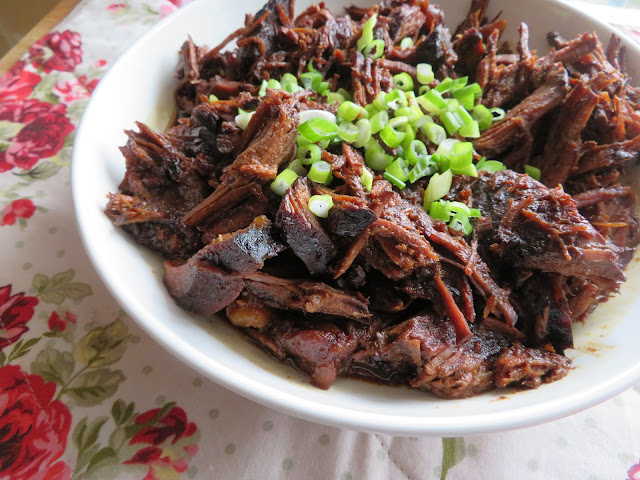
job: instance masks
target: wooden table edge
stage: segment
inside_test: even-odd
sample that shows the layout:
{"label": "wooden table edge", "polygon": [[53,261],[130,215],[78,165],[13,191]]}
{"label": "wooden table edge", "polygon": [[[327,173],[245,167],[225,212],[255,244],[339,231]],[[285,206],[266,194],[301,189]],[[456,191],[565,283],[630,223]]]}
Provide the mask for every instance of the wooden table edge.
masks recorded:
{"label": "wooden table edge", "polygon": [[81,0],[62,0],[47,14],[13,47],[0,59],[0,75],[10,70],[22,56],[37,41],[49,32],[68,15]]}

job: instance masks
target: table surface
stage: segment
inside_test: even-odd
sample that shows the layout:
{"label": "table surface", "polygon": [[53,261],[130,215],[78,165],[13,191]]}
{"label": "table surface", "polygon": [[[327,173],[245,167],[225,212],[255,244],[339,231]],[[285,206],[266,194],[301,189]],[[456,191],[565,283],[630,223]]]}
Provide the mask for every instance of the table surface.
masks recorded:
{"label": "table surface", "polygon": [[[69,166],[75,129],[92,90],[120,53],[152,25],[181,6],[182,0],[83,0],[55,27],[32,40],[21,59],[0,79],[0,243],[3,249],[0,272],[0,480],[63,479],[296,478],[341,479],[451,479],[522,478],[640,479],[640,387],[635,387],[592,409],[554,422],[517,431],[463,438],[401,438],[348,431],[299,420],[250,402],[201,377],[168,354],[131,321],[110,296],[87,260],[75,227],[70,191]],[[637,37],[639,0],[576,2]]]}

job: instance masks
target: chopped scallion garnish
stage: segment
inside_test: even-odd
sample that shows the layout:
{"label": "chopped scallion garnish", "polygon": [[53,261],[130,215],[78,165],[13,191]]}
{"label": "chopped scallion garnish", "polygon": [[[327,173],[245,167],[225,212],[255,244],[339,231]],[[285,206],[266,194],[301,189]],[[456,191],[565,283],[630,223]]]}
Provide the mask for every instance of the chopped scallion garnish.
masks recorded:
{"label": "chopped scallion garnish", "polygon": [[312,164],[308,174],[308,178],[318,183],[324,184],[326,185],[330,184],[332,179],[331,166],[330,164],[324,161],[320,160]]}
{"label": "chopped scallion garnish", "polygon": [[431,178],[424,194],[424,204],[425,211],[430,206],[432,202],[441,198],[447,194],[451,187],[453,175],[451,170],[446,170],[443,174],[435,173]]}
{"label": "chopped scallion garnish", "polygon": [[412,91],[414,87],[414,83],[412,78],[407,72],[403,72],[393,76],[393,80],[395,87],[403,91]]}
{"label": "chopped scallion garnish", "polygon": [[270,186],[271,190],[278,195],[282,196],[286,193],[288,189],[294,182],[298,176],[294,170],[287,168],[278,174]]}
{"label": "chopped scallion garnish", "polygon": [[314,144],[311,144],[299,147],[298,146],[296,153],[296,157],[300,160],[303,165],[310,165],[320,160],[321,158],[321,149],[319,145]]}
{"label": "chopped scallion garnish", "polygon": [[327,218],[330,211],[334,204],[331,195],[327,194],[323,195],[315,195],[311,196],[309,200],[308,205],[309,210],[317,216],[323,218]]}
{"label": "chopped scallion garnish", "polygon": [[505,117],[505,112],[503,109],[499,108],[495,107],[497,108],[490,108],[489,111],[492,115],[493,117],[493,121],[495,122],[503,120]]}
{"label": "chopped scallion garnish", "polygon": [[536,180],[540,181],[541,177],[541,171],[539,168],[529,165],[525,165],[525,173],[530,176]]}
{"label": "chopped scallion garnish", "polygon": [[417,78],[420,83],[424,85],[429,84],[433,82],[435,78],[433,70],[431,65],[426,63],[421,63],[416,66],[417,72]]}
{"label": "chopped scallion garnish", "polygon": [[314,143],[319,142],[322,140],[330,140],[338,133],[339,129],[336,124],[323,118],[313,118],[300,124],[297,129],[304,138],[310,142]]}
{"label": "chopped scallion garnish", "polygon": [[405,49],[411,48],[414,44],[413,39],[410,37],[406,37],[402,39],[400,43],[400,48],[404,50]]}

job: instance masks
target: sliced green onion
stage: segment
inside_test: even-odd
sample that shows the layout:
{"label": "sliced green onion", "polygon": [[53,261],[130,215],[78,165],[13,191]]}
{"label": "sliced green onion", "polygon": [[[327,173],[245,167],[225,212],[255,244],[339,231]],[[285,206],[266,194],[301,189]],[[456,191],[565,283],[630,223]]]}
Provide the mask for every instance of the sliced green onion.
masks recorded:
{"label": "sliced green onion", "polygon": [[386,171],[383,175],[385,179],[391,183],[393,185],[400,189],[404,189],[406,187],[406,183],[396,177],[392,175],[387,172]]}
{"label": "sliced green onion", "polygon": [[311,196],[308,203],[308,207],[311,212],[317,216],[323,218],[327,218],[330,210],[333,206],[333,202],[332,198],[330,194],[323,195],[315,195]]}
{"label": "sliced green onion", "polygon": [[336,124],[323,118],[313,118],[301,124],[297,127],[300,134],[309,141],[314,143],[326,139],[330,140],[332,138],[338,133],[339,129]]}
{"label": "sliced green onion", "polygon": [[322,95],[324,95],[328,92],[330,84],[326,81],[322,81],[317,91]]}
{"label": "sliced green onion", "polygon": [[297,78],[293,75],[289,73],[285,73],[282,77],[280,81],[282,88],[290,93],[294,93],[301,89],[298,84]]}
{"label": "sliced green onion", "polygon": [[403,133],[404,135],[401,142],[401,148],[405,151],[409,149],[411,144],[416,138],[414,129],[408,124],[404,124],[406,125],[402,125],[396,129],[399,133]]}
{"label": "sliced green onion", "polygon": [[494,160],[487,160],[483,157],[476,166],[477,171],[481,171],[494,172],[505,170],[506,166],[501,162]]}
{"label": "sliced green onion", "polygon": [[274,79],[270,79],[267,83],[267,88],[272,89],[282,89],[281,83],[278,80]]}
{"label": "sliced green onion", "polygon": [[470,210],[468,216],[471,218],[479,218],[483,215],[482,214],[480,209],[473,208],[468,209]]}
{"label": "sliced green onion", "polygon": [[450,218],[451,218],[451,214],[449,210],[446,206],[446,202],[442,200],[437,200],[430,204],[428,212],[430,216],[436,220],[440,220],[442,221],[449,222]]}
{"label": "sliced green onion", "polygon": [[541,171],[539,168],[529,165],[525,165],[525,173],[530,176],[536,180],[540,181],[541,177]]}
{"label": "sliced green onion", "polygon": [[464,213],[460,212],[454,215],[449,224],[449,227],[455,230],[462,231],[467,235],[471,235],[473,228],[469,221],[468,215]]}
{"label": "sliced green onion", "polygon": [[449,154],[450,165],[449,167],[454,174],[458,174],[460,170],[462,170],[472,164],[473,156],[473,146],[471,142],[458,142],[453,144]]}
{"label": "sliced green onion", "polygon": [[373,14],[364,24],[362,30],[361,38],[357,42],[357,50],[362,52],[367,45],[373,41],[373,30],[377,23],[377,14]]}
{"label": "sliced green onion", "polygon": [[392,148],[397,148],[401,143],[404,137],[404,133],[398,132],[388,123],[379,133],[380,137],[386,145]]}
{"label": "sliced green onion", "polygon": [[386,126],[389,121],[389,116],[386,110],[382,110],[371,117],[370,121],[372,134],[378,133]]}
{"label": "sliced green onion", "polygon": [[414,87],[414,83],[412,78],[407,72],[403,72],[393,76],[393,82],[395,87],[403,91],[411,91]]}
{"label": "sliced green onion", "polygon": [[446,129],[449,135],[456,133],[464,124],[457,114],[453,112],[446,111],[440,114],[439,119]]}
{"label": "sliced green onion", "polygon": [[495,107],[497,108],[490,108],[489,111],[492,115],[493,117],[493,121],[495,122],[503,120],[505,117],[505,112],[503,109],[499,108]]}
{"label": "sliced green onion", "polygon": [[474,120],[473,121],[461,127],[458,133],[462,136],[468,138],[480,138],[480,130],[478,121]]}
{"label": "sliced green onion", "polygon": [[311,144],[313,143],[306,139],[301,135],[298,135],[297,140],[296,138],[296,143],[298,147],[306,146]]}
{"label": "sliced green onion", "polygon": [[422,158],[419,158],[416,164],[413,169],[409,173],[409,182],[414,183],[421,178],[432,175],[437,171],[437,167],[435,163],[431,159],[431,157],[426,157]]}
{"label": "sliced green onion", "polygon": [[398,158],[385,168],[386,172],[401,181],[406,182],[409,178],[409,172],[407,164],[402,158]]}
{"label": "sliced green onion", "polygon": [[270,186],[271,190],[278,195],[282,196],[286,193],[288,189],[294,182],[298,176],[294,170],[287,168],[278,174]]}
{"label": "sliced green onion", "polygon": [[467,110],[471,110],[476,100],[482,96],[482,90],[478,83],[474,83],[457,90],[452,91],[453,97],[457,99]]}
{"label": "sliced green onion", "polygon": [[382,147],[376,140],[372,138],[367,143],[365,150],[365,160],[367,165],[374,170],[384,170],[393,160],[393,156],[387,155]]}
{"label": "sliced green onion", "polygon": [[362,172],[361,178],[362,184],[365,190],[369,192],[372,188],[373,176],[370,171],[366,168],[363,167]]}
{"label": "sliced green onion", "polygon": [[473,118],[465,108],[461,105],[459,105],[455,110],[455,112],[459,118],[460,118],[463,123],[463,125],[467,125],[473,121]]}
{"label": "sliced green onion", "polygon": [[465,214],[465,215],[469,215],[470,213],[470,208],[465,204],[461,202],[455,201],[448,201],[450,202],[446,202],[446,206],[449,210],[455,214],[461,212]]}
{"label": "sliced green onion", "polygon": [[424,125],[423,131],[427,137],[429,141],[437,145],[439,145],[447,138],[445,129],[442,126],[435,123],[428,123]]}
{"label": "sliced green onion", "polygon": [[369,57],[373,59],[381,58],[383,56],[385,48],[385,44],[383,40],[379,39],[375,39],[377,40],[373,40],[366,45],[362,53],[365,57]]}
{"label": "sliced green onion", "polygon": [[345,97],[341,94],[337,92],[331,92],[327,93],[327,103],[332,104],[339,104],[339,105],[346,101]]}
{"label": "sliced green onion", "polygon": [[307,175],[307,171],[304,167],[300,160],[296,158],[293,162],[291,162],[287,168],[294,171],[298,176],[305,176]]}
{"label": "sliced green onion", "polygon": [[258,94],[259,97],[263,97],[266,95],[266,91],[268,83],[267,80],[263,80],[260,88]]}
{"label": "sliced green onion", "polygon": [[208,98],[210,104],[211,103],[219,101],[218,97],[216,95],[210,94]]}
{"label": "sliced green onion", "polygon": [[321,149],[319,145],[313,144],[308,145],[297,148],[296,155],[297,159],[299,159],[303,165],[310,165],[320,160],[321,158]]}
{"label": "sliced green onion", "polygon": [[359,129],[359,135],[355,142],[354,141],[354,146],[358,148],[364,147],[371,138],[372,133],[371,124],[368,119],[359,119],[355,126]]}
{"label": "sliced green onion", "polygon": [[484,130],[493,124],[493,115],[484,105],[480,104],[475,106],[471,112],[472,117],[477,121],[480,130]]}
{"label": "sliced green onion", "polygon": [[241,113],[235,117],[235,121],[239,128],[243,129],[244,131],[247,127],[251,119],[255,112],[245,112],[240,109],[238,110],[242,112],[243,113]]}
{"label": "sliced green onion", "polygon": [[320,118],[328,121],[332,123],[337,123],[336,116],[332,113],[325,110],[314,109],[310,110],[305,110],[299,113],[299,122],[303,123],[315,118]]}
{"label": "sliced green onion", "polygon": [[408,117],[404,116],[398,116],[393,118],[388,121],[388,125],[393,128],[394,128],[405,125],[408,123]]}
{"label": "sliced green onion", "polygon": [[424,203],[423,203],[425,210],[430,206],[432,202],[441,198],[447,194],[451,187],[453,175],[450,169],[441,174],[436,173],[431,177],[424,194]]}
{"label": "sliced green onion", "polygon": [[431,65],[426,63],[421,63],[416,66],[417,72],[417,78],[420,83],[424,85],[430,84],[434,81],[435,77],[433,70]]}
{"label": "sliced green onion", "polygon": [[408,162],[412,165],[416,165],[419,159],[428,157],[429,154],[426,145],[422,141],[418,140],[413,140],[405,151]]}
{"label": "sliced green onion", "polygon": [[380,110],[387,110],[388,106],[386,100],[386,95],[383,91],[374,99],[373,104]]}
{"label": "sliced green onion", "polygon": [[418,94],[421,96],[425,94],[427,92],[431,90],[430,86],[428,85],[421,85],[418,90]]}
{"label": "sliced green onion", "polygon": [[418,102],[427,112],[436,114],[447,108],[447,102],[443,98],[440,92],[433,89],[425,93],[425,94],[416,98]]}
{"label": "sliced green onion", "polygon": [[402,39],[400,43],[400,47],[402,50],[410,48],[414,45],[413,39],[410,37],[406,37]]}
{"label": "sliced green onion", "polygon": [[446,111],[453,112],[455,112],[460,105],[458,101],[456,99],[452,98],[446,98],[445,101],[447,105],[446,107]]}
{"label": "sliced green onion", "polygon": [[311,89],[309,90],[319,91],[321,84],[323,80],[322,74],[318,72],[307,72],[300,75],[300,79],[305,89]]}
{"label": "sliced green onion", "polygon": [[373,103],[365,105],[364,107],[364,111],[368,114],[363,118],[367,118],[369,119],[380,111]]}
{"label": "sliced green onion", "polygon": [[438,166],[440,173],[444,173],[445,171],[449,170],[449,162],[450,164],[449,158],[444,156],[440,156],[436,154],[435,154],[433,155],[432,156],[432,160],[435,161]]}
{"label": "sliced green onion", "polygon": [[423,131],[421,132],[426,135],[426,124],[429,123],[434,123],[434,121],[432,117],[428,115],[424,115],[417,120],[411,125],[417,130]]}
{"label": "sliced green onion", "polygon": [[386,108],[390,108],[394,111],[403,106],[408,105],[406,98],[406,94],[401,90],[396,88],[392,90],[392,91],[385,95],[384,99],[387,105]]}
{"label": "sliced green onion", "polygon": [[452,79],[448,77],[443,80],[439,85],[434,88],[441,93],[449,92],[460,89],[466,85],[468,81],[468,77],[464,76],[466,77],[456,78],[458,79]]}
{"label": "sliced green onion", "polygon": [[470,110],[474,107],[475,100],[474,93],[469,87],[464,87],[460,89],[452,92],[453,97],[462,105],[465,109]]}
{"label": "sliced green onion", "polygon": [[346,142],[353,143],[359,139],[360,129],[355,125],[353,123],[344,121],[340,123],[339,128],[338,137]]}
{"label": "sliced green onion", "polygon": [[347,91],[343,88],[339,88],[335,93],[342,95],[344,97],[345,101],[348,100],[352,100],[352,95]]}
{"label": "sliced green onion", "polygon": [[466,175],[472,177],[478,177],[478,173],[475,165],[471,164],[463,168],[459,169],[456,170],[456,174],[462,175]]}
{"label": "sliced green onion", "polygon": [[357,118],[361,110],[359,106],[350,101],[346,101],[340,105],[337,112],[338,117],[348,122],[351,122]]}
{"label": "sliced green onion", "polygon": [[420,108],[416,105],[412,105],[412,106],[400,108],[394,112],[394,116],[397,117],[406,116],[409,123],[413,124],[419,119],[425,115]]}
{"label": "sliced green onion", "polygon": [[312,164],[308,174],[308,178],[318,183],[324,184],[326,185],[330,184],[332,179],[331,166],[330,164],[324,161],[320,160]]}

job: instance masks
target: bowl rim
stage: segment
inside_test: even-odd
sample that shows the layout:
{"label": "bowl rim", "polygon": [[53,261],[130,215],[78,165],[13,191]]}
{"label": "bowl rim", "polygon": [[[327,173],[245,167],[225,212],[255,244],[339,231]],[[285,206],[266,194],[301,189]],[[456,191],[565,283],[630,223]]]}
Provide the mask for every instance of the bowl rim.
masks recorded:
{"label": "bowl rim", "polygon": [[[521,406],[509,410],[456,417],[446,416],[442,418],[426,417],[422,418],[374,413],[347,408],[327,405],[282,391],[275,387],[240,375],[233,369],[189,345],[184,338],[175,336],[166,326],[154,324],[154,319],[146,315],[140,304],[135,305],[128,302],[117,287],[107,277],[103,269],[100,253],[89,241],[89,226],[80,212],[80,204],[83,200],[79,185],[81,183],[78,153],[88,122],[85,113],[89,111],[120,63],[143,47],[148,39],[173,22],[179,16],[189,16],[190,12],[209,0],[196,0],[158,22],[121,53],[101,80],[90,98],[76,131],[71,164],[71,187],[73,199],[75,221],[84,248],[95,270],[110,293],[129,316],[166,350],[187,365],[223,387],[260,404],[290,415],[322,424],[359,431],[404,436],[453,436],[483,434],[517,429],[549,422],[578,412],[596,405],[622,392],[640,380],[640,364],[610,376],[606,381],[578,391],[567,397],[557,398],[535,405]],[[604,30],[620,36],[627,48],[632,50],[640,59],[640,45],[619,29],[561,0],[520,0],[538,8],[551,5],[592,21]]]}

